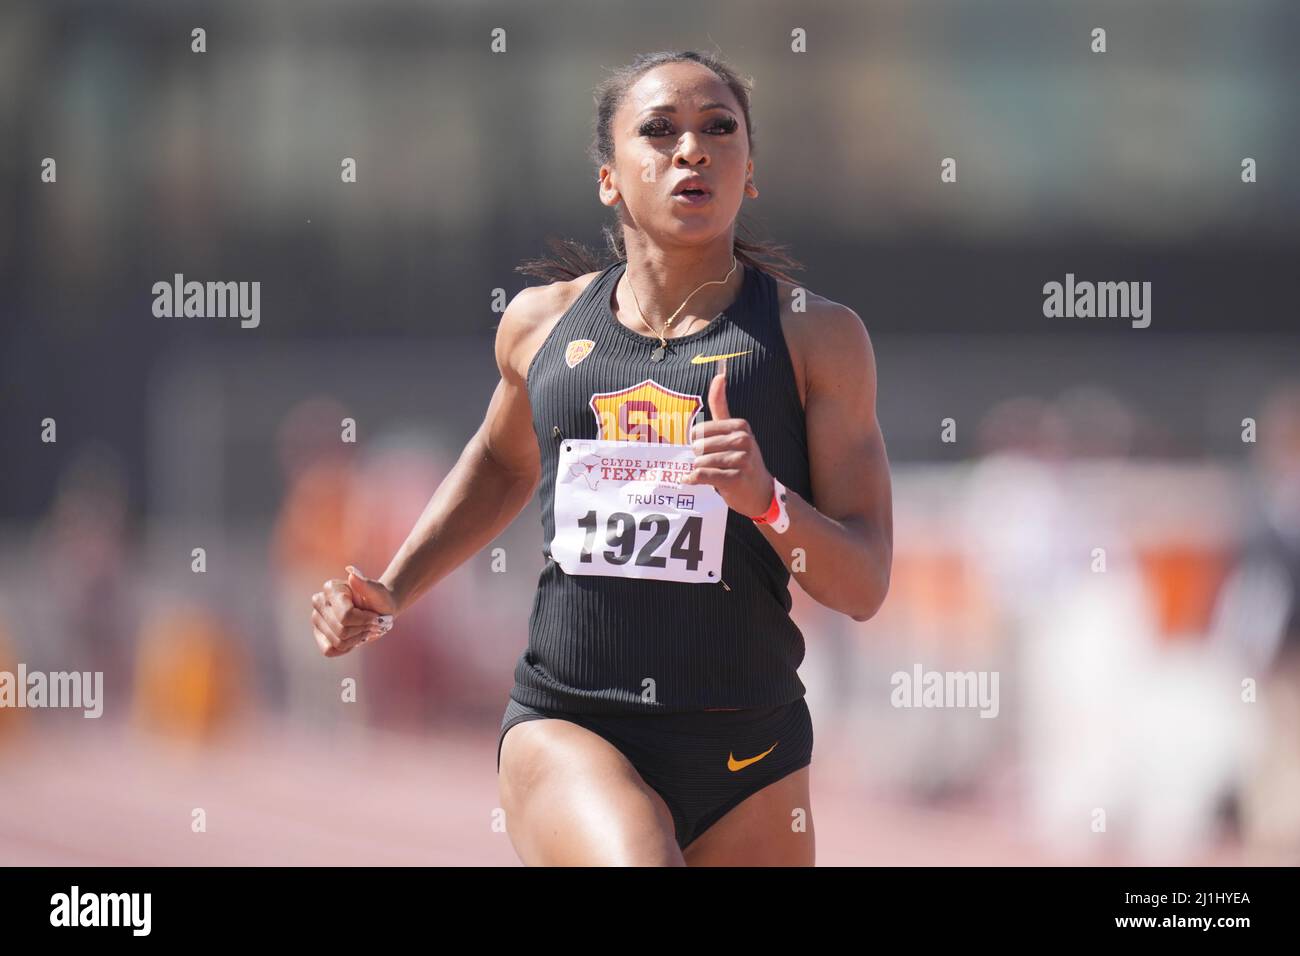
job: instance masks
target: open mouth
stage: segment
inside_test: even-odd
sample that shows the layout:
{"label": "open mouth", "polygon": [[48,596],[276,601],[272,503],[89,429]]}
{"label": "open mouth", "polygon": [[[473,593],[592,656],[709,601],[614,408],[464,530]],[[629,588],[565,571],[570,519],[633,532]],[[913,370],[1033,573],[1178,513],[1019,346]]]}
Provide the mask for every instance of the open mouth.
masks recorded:
{"label": "open mouth", "polygon": [[674,191],[673,198],[682,203],[694,205],[708,201],[712,195],[709,189],[700,185],[687,185]]}

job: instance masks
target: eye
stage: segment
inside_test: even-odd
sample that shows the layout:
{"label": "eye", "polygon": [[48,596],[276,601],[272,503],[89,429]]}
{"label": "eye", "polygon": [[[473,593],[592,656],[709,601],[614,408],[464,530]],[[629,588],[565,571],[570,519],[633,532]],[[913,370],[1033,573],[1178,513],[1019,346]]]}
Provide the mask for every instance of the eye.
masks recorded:
{"label": "eye", "polygon": [[[654,138],[671,133],[672,129],[671,123],[665,118],[657,117],[644,123],[639,130],[639,135]],[[738,121],[733,117],[725,116],[719,118],[710,124],[706,131],[724,134],[734,133],[738,128]]]}
{"label": "eye", "polygon": [[648,121],[641,126],[639,131],[640,135],[654,137],[664,135],[670,130],[670,123],[665,119],[661,117]]}

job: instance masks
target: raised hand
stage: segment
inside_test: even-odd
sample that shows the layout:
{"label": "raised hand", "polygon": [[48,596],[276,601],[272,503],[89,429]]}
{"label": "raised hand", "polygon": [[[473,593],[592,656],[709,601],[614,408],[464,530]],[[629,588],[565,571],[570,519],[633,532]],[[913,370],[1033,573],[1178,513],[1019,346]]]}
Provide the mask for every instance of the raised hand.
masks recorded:
{"label": "raised hand", "polygon": [[695,468],[681,479],[682,484],[708,484],[713,486],[729,507],[749,517],[761,515],[768,510],[774,491],[773,477],[766,468],[756,441],[748,423],[744,418],[731,418],[726,399],[726,359],[721,359],[718,372],[709,383],[708,400],[712,420],[695,424],[691,429],[689,438],[696,455]]}

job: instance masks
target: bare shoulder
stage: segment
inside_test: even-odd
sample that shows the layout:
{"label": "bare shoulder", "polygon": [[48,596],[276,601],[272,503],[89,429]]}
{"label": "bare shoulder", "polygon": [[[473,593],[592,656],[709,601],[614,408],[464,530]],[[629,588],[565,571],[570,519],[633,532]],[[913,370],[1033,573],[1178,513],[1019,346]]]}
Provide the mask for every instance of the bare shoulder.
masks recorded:
{"label": "bare shoulder", "polygon": [[559,280],[543,285],[525,287],[510,300],[497,328],[496,347],[496,358],[502,374],[519,383],[524,382],[531,362],[559,320],[600,272],[592,272],[567,280]]}
{"label": "bare shoulder", "polygon": [[[781,324],[794,369],[801,399],[806,408],[810,383],[869,378],[874,390],[875,358],[867,328],[861,317],[850,307],[815,293],[804,287],[777,279]],[[801,304],[801,310],[795,309],[796,304]]]}

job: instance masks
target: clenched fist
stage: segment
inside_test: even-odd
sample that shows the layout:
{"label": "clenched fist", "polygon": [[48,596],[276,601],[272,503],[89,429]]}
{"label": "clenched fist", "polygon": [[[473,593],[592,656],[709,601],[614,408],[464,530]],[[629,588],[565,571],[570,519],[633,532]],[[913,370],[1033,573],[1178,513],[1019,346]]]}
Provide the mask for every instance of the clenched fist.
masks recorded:
{"label": "clenched fist", "polygon": [[313,636],[325,657],[339,656],[386,633],[392,626],[397,604],[392,592],[381,582],[364,577],[353,566],[347,566],[348,579],[332,579],[325,582],[323,590],[312,595],[312,614]]}

